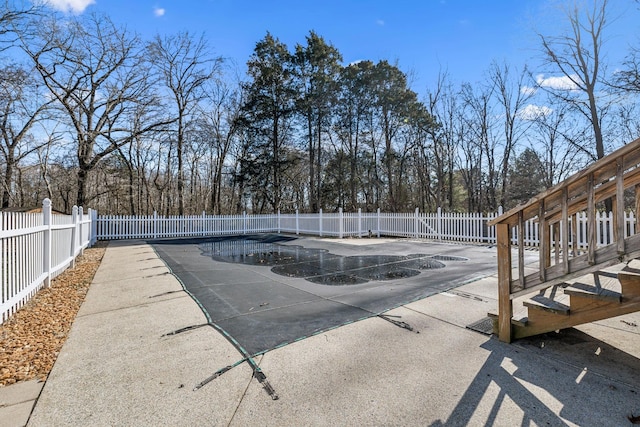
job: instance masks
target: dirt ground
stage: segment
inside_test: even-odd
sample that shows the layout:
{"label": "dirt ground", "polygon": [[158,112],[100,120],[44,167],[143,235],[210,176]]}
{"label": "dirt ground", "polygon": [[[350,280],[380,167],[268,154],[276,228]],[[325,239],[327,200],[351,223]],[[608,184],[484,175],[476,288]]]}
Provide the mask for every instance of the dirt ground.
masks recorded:
{"label": "dirt ground", "polygon": [[102,259],[107,246],[106,242],[98,242],[94,247],[87,249],[76,261],[76,266],[65,271],[54,279],[50,287],[41,290],[25,305],[0,327],[0,387],[32,379],[46,380],[67,337],[73,322]]}

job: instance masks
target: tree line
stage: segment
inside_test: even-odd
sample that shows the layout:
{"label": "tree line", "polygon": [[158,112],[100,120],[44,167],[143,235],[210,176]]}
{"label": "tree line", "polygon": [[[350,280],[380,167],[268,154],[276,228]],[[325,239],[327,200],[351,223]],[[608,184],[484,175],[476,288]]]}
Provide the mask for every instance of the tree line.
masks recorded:
{"label": "tree line", "polygon": [[432,211],[439,207],[451,211],[487,212],[522,202],[619,146],[638,137],[639,49],[631,46],[623,64],[605,63],[610,17],[607,1],[594,1],[589,9],[566,2],[566,30],[558,35],[539,34],[542,73],[493,60],[477,82],[453,82],[445,70],[422,95],[412,89],[411,76],[387,60],[344,63],[339,49],[312,30],[301,44],[289,47],[269,32],[256,43],[244,76],[215,53],[205,36],[185,31],[144,40],[104,15],[65,16],[10,0],[5,0],[0,15],[1,60],[0,81],[0,177],[3,208],[36,206],[47,196],[59,210],[70,211],[74,203],[112,214],[215,214],[354,210]]}

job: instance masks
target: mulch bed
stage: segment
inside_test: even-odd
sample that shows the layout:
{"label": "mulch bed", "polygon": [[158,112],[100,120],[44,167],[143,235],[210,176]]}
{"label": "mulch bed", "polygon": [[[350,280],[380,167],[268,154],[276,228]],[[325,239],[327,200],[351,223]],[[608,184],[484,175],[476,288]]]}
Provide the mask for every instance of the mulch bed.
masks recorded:
{"label": "mulch bed", "polygon": [[107,242],[99,242],[93,247],[85,250],[83,255],[77,258],[75,267],[67,270],[54,279],[50,287],[41,290],[8,320],[0,326],[0,387],[32,379],[45,381],[67,337],[68,333],[106,250]]}

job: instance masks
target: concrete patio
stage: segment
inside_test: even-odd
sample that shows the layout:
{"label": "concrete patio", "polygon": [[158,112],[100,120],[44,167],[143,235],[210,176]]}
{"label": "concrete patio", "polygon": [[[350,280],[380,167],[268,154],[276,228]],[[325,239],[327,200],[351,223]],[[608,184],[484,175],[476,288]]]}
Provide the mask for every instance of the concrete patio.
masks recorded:
{"label": "concrete patio", "polygon": [[[493,275],[391,310],[388,315],[413,327],[413,332],[376,316],[321,333],[255,357],[255,362],[278,398],[273,399],[254,376],[254,372],[226,337],[208,325],[169,335],[178,330],[207,323],[204,313],[147,243],[141,241],[111,242],[70,334],[42,391],[41,384],[25,383],[0,389],[0,426],[24,425],[28,419],[28,426],[90,425],[94,426],[119,425],[313,426],[336,425],[373,426],[551,425],[616,426],[632,425],[628,417],[640,414],[640,317],[638,313],[507,344],[466,328],[496,307],[497,279]],[[236,365],[197,390],[193,388],[223,367]],[[238,271],[249,267],[237,265]]]}

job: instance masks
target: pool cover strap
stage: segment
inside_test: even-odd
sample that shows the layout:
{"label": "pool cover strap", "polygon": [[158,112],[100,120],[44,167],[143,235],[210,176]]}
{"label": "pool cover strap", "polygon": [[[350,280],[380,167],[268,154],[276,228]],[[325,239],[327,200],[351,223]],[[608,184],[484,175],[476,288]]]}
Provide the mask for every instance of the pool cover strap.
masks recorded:
{"label": "pool cover strap", "polygon": [[278,396],[273,388],[267,380],[266,375],[262,372],[258,366],[255,366],[254,371],[254,376],[262,385],[265,391],[271,396],[273,400],[278,400]]}
{"label": "pool cover strap", "polygon": [[179,329],[162,335],[162,337],[176,335],[185,332],[197,329],[205,326],[209,326],[211,324],[207,323],[203,323],[205,324],[192,325],[185,327]]}
{"label": "pool cover strap", "polygon": [[220,369],[213,374],[212,375],[201,382],[194,387],[193,391],[195,391],[201,388],[205,385],[212,381],[226,372],[246,361],[246,357],[245,359],[241,359],[241,360],[232,365],[229,365],[225,367]]}
{"label": "pool cover strap", "polygon": [[273,400],[278,400],[279,398],[274,389],[268,381],[264,373],[251,357],[245,357],[237,362],[220,369],[207,378],[196,385],[193,389],[193,392],[201,388],[228,371],[245,362],[249,364],[253,371],[253,377],[257,379],[263,387],[266,392],[270,395]]}
{"label": "pool cover strap", "polygon": [[[380,314],[376,316],[378,317],[404,329],[406,329],[413,332],[414,328],[409,324],[403,321],[395,320],[390,317],[401,317],[399,316],[394,316],[382,314]],[[414,332],[419,333],[419,330]]]}

